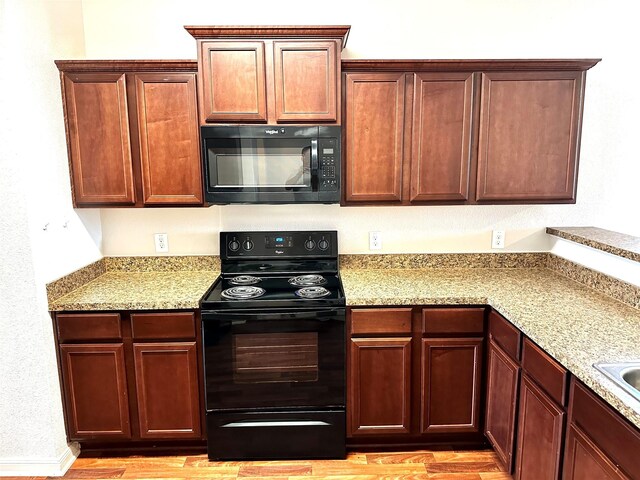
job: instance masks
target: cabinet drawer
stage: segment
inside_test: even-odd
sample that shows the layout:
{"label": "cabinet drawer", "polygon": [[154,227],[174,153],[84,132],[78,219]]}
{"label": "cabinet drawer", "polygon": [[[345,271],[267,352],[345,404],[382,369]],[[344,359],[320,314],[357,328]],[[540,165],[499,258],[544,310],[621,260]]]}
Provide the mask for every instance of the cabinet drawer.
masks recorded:
{"label": "cabinet drawer", "polygon": [[56,314],[58,335],[58,341],[62,343],[66,341],[81,340],[113,340],[122,338],[121,323],[120,313],[102,313],[98,314],[88,313],[84,314]]}
{"label": "cabinet drawer", "polygon": [[390,308],[388,309],[355,309],[351,311],[351,334],[358,334],[397,333],[411,333],[411,326],[412,308]]}
{"label": "cabinet drawer", "polygon": [[500,315],[494,311],[490,312],[489,325],[489,330],[491,338],[512,358],[516,360],[520,360],[521,339],[521,335],[519,330]]}
{"label": "cabinet drawer", "polygon": [[131,315],[132,335],[134,339],[194,339],[196,335],[194,312],[167,312],[165,313],[140,313]]}
{"label": "cabinet drawer", "polygon": [[458,333],[465,334],[482,334],[484,330],[484,309],[480,308],[457,308],[453,309],[437,308],[422,309],[422,332],[427,335],[434,334],[454,334]]}
{"label": "cabinet drawer", "polygon": [[522,361],[522,365],[524,369],[549,395],[554,400],[561,406],[565,406],[567,383],[567,371],[547,354],[527,338],[523,341]]}

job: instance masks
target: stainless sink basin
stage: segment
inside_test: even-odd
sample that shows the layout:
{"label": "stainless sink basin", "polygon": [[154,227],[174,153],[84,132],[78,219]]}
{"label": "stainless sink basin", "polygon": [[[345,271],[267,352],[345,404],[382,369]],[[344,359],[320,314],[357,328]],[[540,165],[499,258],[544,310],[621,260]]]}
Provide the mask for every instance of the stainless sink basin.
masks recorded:
{"label": "stainless sink basin", "polygon": [[594,364],[594,367],[600,371],[613,381],[619,386],[638,400],[640,400],[640,361],[635,362],[607,363],[600,363]]}

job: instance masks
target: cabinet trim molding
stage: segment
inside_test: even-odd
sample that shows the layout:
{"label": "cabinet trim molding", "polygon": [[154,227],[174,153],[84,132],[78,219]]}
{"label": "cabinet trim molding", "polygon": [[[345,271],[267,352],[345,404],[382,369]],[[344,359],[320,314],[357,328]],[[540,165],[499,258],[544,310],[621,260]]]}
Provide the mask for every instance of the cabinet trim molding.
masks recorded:
{"label": "cabinet trim molding", "polygon": [[342,61],[342,71],[446,71],[453,72],[462,71],[466,72],[485,71],[511,71],[515,70],[522,71],[528,70],[537,71],[561,71],[565,70],[576,71],[585,71],[591,68],[601,61],[601,59],[448,59],[444,60],[436,59],[430,60],[378,59],[346,59]]}
{"label": "cabinet trim molding", "polygon": [[249,37],[262,38],[298,38],[302,37],[315,38],[327,38],[336,37],[340,39],[342,50],[346,45],[351,25],[317,25],[295,26],[237,26],[183,26],[195,39],[238,38],[245,38]]}

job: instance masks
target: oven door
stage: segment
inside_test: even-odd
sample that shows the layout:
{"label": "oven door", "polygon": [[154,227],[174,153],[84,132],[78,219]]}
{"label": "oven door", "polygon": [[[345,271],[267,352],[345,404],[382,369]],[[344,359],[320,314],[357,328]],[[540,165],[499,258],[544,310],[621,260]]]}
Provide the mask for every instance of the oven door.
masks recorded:
{"label": "oven door", "polygon": [[285,309],[273,310],[240,310],[209,312],[202,312],[206,400],[206,411],[270,410],[300,408],[345,408],[345,308],[329,308],[318,310]]}

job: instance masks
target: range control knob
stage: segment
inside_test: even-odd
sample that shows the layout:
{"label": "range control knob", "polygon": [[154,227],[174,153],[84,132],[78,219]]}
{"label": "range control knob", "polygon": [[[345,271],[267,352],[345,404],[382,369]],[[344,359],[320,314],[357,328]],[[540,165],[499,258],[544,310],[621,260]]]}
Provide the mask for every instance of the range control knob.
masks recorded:
{"label": "range control knob", "polygon": [[328,249],[329,247],[329,241],[328,241],[324,238],[318,242],[318,245],[319,249],[324,251]]}
{"label": "range control knob", "polygon": [[316,242],[310,238],[309,239],[305,241],[304,245],[305,249],[309,250],[309,251],[314,249],[316,246]]}
{"label": "range control knob", "polygon": [[238,251],[240,247],[240,244],[235,238],[229,242],[228,247],[230,251],[234,252]]}
{"label": "range control knob", "polygon": [[249,251],[253,249],[254,245],[254,243],[250,240],[252,239],[246,239],[243,243],[242,247],[243,247],[244,250]]}

